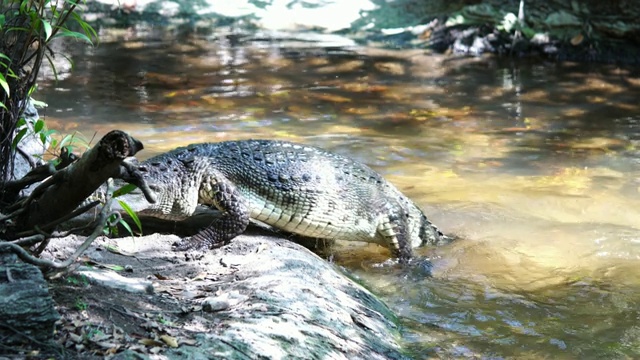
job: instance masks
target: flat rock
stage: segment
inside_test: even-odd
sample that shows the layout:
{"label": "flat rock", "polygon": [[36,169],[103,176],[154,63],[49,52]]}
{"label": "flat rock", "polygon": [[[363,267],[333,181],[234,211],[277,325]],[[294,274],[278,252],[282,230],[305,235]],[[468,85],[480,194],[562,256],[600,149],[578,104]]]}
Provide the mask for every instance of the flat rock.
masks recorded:
{"label": "flat rock", "polygon": [[[153,279],[155,293],[135,294],[117,290],[101,290],[104,284],[92,283],[86,293],[95,295],[95,304],[88,298],[87,316],[92,317],[91,312],[114,306],[126,308],[128,313],[137,313],[166,306],[165,319],[180,329],[192,341],[183,343],[177,348],[167,348],[160,353],[172,359],[204,358],[245,359],[251,358],[288,359],[403,359],[405,356],[397,341],[399,335],[395,317],[386,306],[366,289],[352,281],[334,266],[300,245],[282,238],[261,233],[238,236],[226,247],[205,252],[172,252],[171,245],[180,238],[174,235],[152,235],[134,238],[98,239],[85,255],[97,267],[106,264],[132,268],[132,272],[123,272],[120,276]],[[48,250],[48,255],[64,258],[81,239],[62,240],[65,246]]]}

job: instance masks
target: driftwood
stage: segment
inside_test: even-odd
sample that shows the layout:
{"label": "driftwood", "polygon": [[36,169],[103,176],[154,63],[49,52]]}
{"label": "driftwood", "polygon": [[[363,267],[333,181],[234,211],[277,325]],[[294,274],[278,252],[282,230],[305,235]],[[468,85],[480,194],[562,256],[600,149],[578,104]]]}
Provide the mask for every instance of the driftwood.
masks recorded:
{"label": "driftwood", "polygon": [[[30,246],[40,243],[40,247],[36,250],[36,254],[40,253],[48,243],[49,231],[55,230],[59,224],[84,212],[97,205],[98,201],[79,207],[82,203],[111,177],[132,179],[139,185],[148,201],[155,202],[154,194],[147,186],[134,164],[124,161],[143,148],[140,142],[122,131],[114,130],[103,137],[94,148],[88,151],[76,162],[62,169],[53,168],[49,166],[49,170],[38,167],[17,182],[22,186],[30,185],[30,181],[24,182],[25,177],[36,181],[46,179],[33,190],[29,196],[9,207],[10,214],[0,220],[5,221],[13,218],[13,224],[4,231],[3,237],[12,241],[0,242],[0,252],[9,250],[15,253],[24,261],[45,268],[64,268],[73,262],[101,232],[105,225],[114,226],[108,220],[113,214],[119,218],[119,213],[110,213],[111,201],[108,190],[106,195],[107,199],[98,219],[92,222],[93,233],[73,257],[61,263],[48,262],[31,256],[20,246]],[[49,172],[53,173],[50,177],[46,178]]]}
{"label": "driftwood", "polygon": [[[22,205],[24,209],[17,219],[17,231],[33,228],[38,225],[49,224],[54,224],[56,220],[72,212],[96,190],[111,177],[119,177],[122,171],[122,162],[126,158],[134,155],[143,148],[142,143],[122,131],[115,130],[110,132],[101,139],[96,146],[89,150],[73,165],[59,171],[38,186]],[[41,230],[46,231],[51,229],[42,228]]]}

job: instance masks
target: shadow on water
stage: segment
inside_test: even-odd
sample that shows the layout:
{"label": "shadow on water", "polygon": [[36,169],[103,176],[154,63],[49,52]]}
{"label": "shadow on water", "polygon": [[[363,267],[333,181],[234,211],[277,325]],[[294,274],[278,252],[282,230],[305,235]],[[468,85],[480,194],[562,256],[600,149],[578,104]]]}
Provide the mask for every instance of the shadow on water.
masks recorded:
{"label": "shadow on water", "polygon": [[248,138],[280,138],[317,145],[355,158],[374,167],[423,207],[428,216],[446,232],[458,234],[464,239],[445,247],[420,250],[432,260],[434,277],[425,279],[376,265],[389,256],[378,248],[346,246],[336,249],[333,258],[378,293],[400,315],[405,327],[404,341],[417,358],[432,356],[487,357],[615,358],[640,356],[640,328],[636,325],[640,298],[638,161],[640,77],[639,69],[473,58],[447,58],[413,50],[398,51],[340,46],[335,40],[316,36],[215,34],[211,36],[177,36],[153,30],[141,33],[129,30],[104,33],[101,46],[92,50],[69,49],[77,65],[70,75],[56,84],[44,82],[39,96],[51,105],[44,113],[50,125],[64,132],[79,130],[88,137],[119,127],[145,142],[146,157],[187,143]]}

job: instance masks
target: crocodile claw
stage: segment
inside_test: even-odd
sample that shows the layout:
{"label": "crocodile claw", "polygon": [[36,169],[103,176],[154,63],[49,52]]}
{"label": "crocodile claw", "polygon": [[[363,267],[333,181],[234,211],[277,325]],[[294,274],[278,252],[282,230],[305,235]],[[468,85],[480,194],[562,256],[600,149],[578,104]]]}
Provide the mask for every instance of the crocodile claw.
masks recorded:
{"label": "crocodile claw", "polygon": [[208,244],[200,239],[193,237],[187,237],[173,244],[173,251],[187,251],[192,250],[203,251],[209,249]]}

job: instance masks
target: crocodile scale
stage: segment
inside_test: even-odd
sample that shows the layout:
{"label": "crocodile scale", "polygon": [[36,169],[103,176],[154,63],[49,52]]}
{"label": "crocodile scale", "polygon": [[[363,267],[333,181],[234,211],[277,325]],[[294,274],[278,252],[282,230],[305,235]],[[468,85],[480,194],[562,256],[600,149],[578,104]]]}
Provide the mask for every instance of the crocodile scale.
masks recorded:
{"label": "crocodile scale", "polygon": [[287,232],[307,237],[377,243],[388,248],[402,261],[411,258],[414,247],[448,242],[449,238],[432,225],[420,209],[394,186],[369,167],[353,160],[315,147],[281,141],[263,140],[244,140],[189,145],[151,158],[141,163],[138,168],[151,189],[156,193],[158,201],[143,213],[163,218],[178,219],[193,215],[198,204],[216,207],[223,215],[192,237],[184,240],[177,246],[178,250],[213,248],[221,246],[246,230],[251,218]]}

